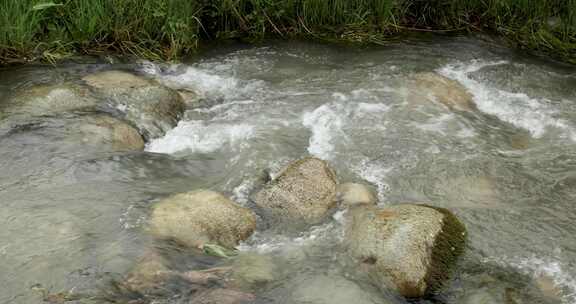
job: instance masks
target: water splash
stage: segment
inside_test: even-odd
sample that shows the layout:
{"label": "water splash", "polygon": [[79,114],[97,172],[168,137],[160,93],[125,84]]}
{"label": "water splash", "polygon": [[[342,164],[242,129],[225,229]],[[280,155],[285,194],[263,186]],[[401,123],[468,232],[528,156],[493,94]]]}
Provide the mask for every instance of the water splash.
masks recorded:
{"label": "water splash", "polygon": [[534,137],[539,138],[543,136],[549,127],[556,128],[565,131],[574,140],[576,140],[576,134],[571,126],[565,120],[554,118],[558,113],[554,109],[547,105],[550,101],[546,99],[540,99],[532,98],[523,93],[513,93],[498,89],[484,84],[470,77],[470,74],[477,72],[486,67],[509,64],[509,61],[490,61],[474,60],[470,62],[461,62],[449,64],[437,70],[438,73],[454,80],[458,81],[463,85],[473,94],[475,102],[479,110],[497,117],[503,121],[507,122],[515,126],[529,131]]}
{"label": "water splash", "polygon": [[311,112],[305,113],[303,117],[303,125],[311,130],[312,134],[309,145],[308,150],[310,154],[322,159],[329,160],[333,158],[335,150],[335,139],[339,136],[346,137],[342,129],[345,123],[342,117],[346,107],[340,103],[335,103],[333,104],[327,104],[323,105]]}
{"label": "water splash", "polygon": [[149,152],[171,154],[186,151],[194,153],[206,153],[218,151],[227,145],[232,150],[241,150],[247,146],[245,141],[255,136],[256,134],[254,126],[246,124],[216,123],[207,124],[203,121],[181,121],[177,127],[167,132],[166,136],[154,140],[149,143],[145,150]]}
{"label": "water splash", "polygon": [[562,263],[558,259],[533,256],[528,258],[512,258],[508,257],[488,258],[483,259],[483,262],[488,263],[495,263],[506,267],[510,266],[516,269],[523,274],[532,277],[536,282],[539,278],[546,277],[551,279],[555,287],[562,293],[558,295],[562,298],[562,303],[568,304],[572,304],[576,303],[576,278],[574,278]]}
{"label": "water splash", "polygon": [[218,73],[218,65],[213,65],[205,69],[195,66],[173,65],[169,66],[164,70],[158,65],[148,62],[140,63],[140,71],[153,77],[162,84],[177,90],[186,89],[194,92],[203,98],[220,98],[229,99],[240,98],[243,96],[252,96],[256,92],[260,91],[265,85],[263,81],[256,80],[244,81],[232,75],[224,75],[224,73]]}

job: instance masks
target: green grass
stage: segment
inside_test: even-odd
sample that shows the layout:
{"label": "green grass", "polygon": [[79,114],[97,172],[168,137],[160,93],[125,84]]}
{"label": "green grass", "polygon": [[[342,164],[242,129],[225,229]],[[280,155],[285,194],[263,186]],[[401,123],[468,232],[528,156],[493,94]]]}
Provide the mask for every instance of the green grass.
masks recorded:
{"label": "green grass", "polygon": [[387,38],[411,31],[455,31],[460,32],[485,31],[504,36],[522,48],[545,53],[567,61],[576,62],[576,0],[323,0],[51,0],[0,0],[0,62],[20,62],[30,60],[55,60],[73,53],[92,54],[119,53],[154,59],[174,60],[197,49],[201,41],[211,39],[243,38],[258,39],[266,37],[326,39],[367,43],[385,43]]}

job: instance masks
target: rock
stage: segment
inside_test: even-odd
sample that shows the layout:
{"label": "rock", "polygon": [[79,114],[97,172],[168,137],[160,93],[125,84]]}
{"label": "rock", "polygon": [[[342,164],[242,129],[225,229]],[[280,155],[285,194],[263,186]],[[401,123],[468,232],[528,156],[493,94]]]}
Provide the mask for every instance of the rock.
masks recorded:
{"label": "rock", "polygon": [[138,151],[144,149],[144,141],[142,137],[135,128],[122,121],[110,116],[101,114],[93,116],[87,116],[76,126],[71,126],[74,130],[79,131],[82,143],[97,147],[109,151]]}
{"label": "rock", "polygon": [[162,295],[165,291],[164,283],[174,274],[167,266],[167,261],[156,252],[151,251],[144,255],[127,275],[126,279],[122,282],[122,286],[132,292],[136,292],[143,295]]}
{"label": "rock", "polygon": [[544,297],[553,301],[562,302],[562,293],[561,289],[557,286],[552,277],[542,274],[536,278],[536,285]]}
{"label": "rock", "polygon": [[77,85],[69,84],[45,85],[41,85],[35,86],[18,91],[13,95],[2,105],[2,109],[5,115],[44,116],[67,111],[80,110],[94,108],[99,102],[88,90]]}
{"label": "rock", "polygon": [[439,289],[448,278],[459,256],[463,253],[465,244],[465,228],[455,216],[446,209],[432,207],[424,205],[404,204],[380,209],[369,206],[358,206],[349,210],[346,220],[345,240],[349,253],[359,268],[364,267],[375,284],[384,289],[391,288],[408,298],[421,297]]}
{"label": "rock", "polygon": [[140,132],[146,140],[163,136],[169,130],[176,126],[177,122],[183,114],[185,109],[185,104],[180,95],[174,90],[168,88],[152,80],[150,80],[122,71],[106,71],[85,76],[83,79],[87,85],[91,87],[97,94],[104,97],[112,108],[111,110],[121,112],[126,120],[137,126]]}
{"label": "rock", "polygon": [[256,299],[254,295],[249,293],[246,293],[230,289],[218,288],[220,289],[214,289],[201,292],[193,296],[193,299],[188,303],[193,304],[244,304],[250,303]]}
{"label": "rock", "polygon": [[308,224],[312,224],[320,222],[336,204],[336,191],[337,183],[336,176],[334,172],[325,161],[315,158],[305,158],[289,164],[278,176],[255,195],[254,202],[265,213],[276,218],[288,221],[301,221]]}
{"label": "rock", "polygon": [[356,205],[375,205],[377,201],[377,198],[373,190],[364,185],[360,184],[350,183],[346,183],[338,186],[338,200],[343,206],[348,207]]}
{"label": "rock", "polygon": [[256,228],[256,219],[254,214],[248,209],[237,205],[219,193],[206,190],[199,190],[175,195],[165,199],[154,206],[150,221],[151,233],[158,238],[174,240],[183,245],[193,248],[201,248],[203,244],[216,244],[230,248],[235,247],[239,242],[248,238]]}
{"label": "rock", "polygon": [[412,87],[410,90],[415,92],[411,99],[423,99],[430,100],[430,98],[443,104],[452,110],[463,111],[467,112],[475,110],[476,106],[473,101],[473,97],[463,85],[458,82],[435,73],[429,72],[419,73],[412,76]]}
{"label": "rock", "polygon": [[239,286],[241,288],[247,288],[249,289],[263,285],[272,281],[276,278],[276,267],[271,257],[263,255],[250,253],[242,254],[235,258],[231,266],[233,270],[232,279],[235,285]]}
{"label": "rock", "polygon": [[352,303],[357,304],[381,304],[386,303],[379,297],[364,290],[355,283],[339,276],[331,275],[319,275],[317,276],[297,279],[297,284],[292,294],[295,303],[310,304],[348,304]]}
{"label": "rock", "polygon": [[189,107],[193,107],[197,106],[200,102],[200,96],[195,92],[188,89],[179,89],[178,92],[185,104]]}
{"label": "rock", "polygon": [[436,192],[444,197],[443,206],[457,208],[497,208],[502,207],[502,203],[496,182],[492,177],[485,175],[481,176],[462,176],[442,179],[435,187]]}

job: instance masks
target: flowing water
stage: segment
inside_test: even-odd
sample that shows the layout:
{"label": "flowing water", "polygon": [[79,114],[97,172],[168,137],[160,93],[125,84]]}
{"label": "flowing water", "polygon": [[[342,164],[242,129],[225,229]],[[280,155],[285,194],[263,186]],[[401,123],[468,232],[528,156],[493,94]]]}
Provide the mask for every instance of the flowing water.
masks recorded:
{"label": "flowing water", "polygon": [[[576,303],[576,68],[530,57],[471,38],[441,38],[430,41],[411,41],[383,47],[362,49],[305,43],[274,43],[264,46],[224,46],[186,64],[160,65],[147,62],[117,66],[94,63],[68,64],[56,67],[25,67],[0,71],[0,102],[12,91],[36,84],[78,79],[91,70],[127,68],[176,89],[194,90],[204,101],[201,107],[189,110],[179,125],[164,136],[148,143],[144,153],[91,153],[62,144],[57,135],[63,124],[54,116],[41,118],[41,123],[9,128],[2,124],[0,144],[0,304],[38,303],[40,298],[33,285],[54,292],[91,289],[110,276],[122,276],[151,244],[145,232],[150,206],[170,194],[204,188],[220,191],[240,204],[249,205],[250,194],[261,185],[264,171],[273,174],[290,161],[310,154],[329,161],[337,171],[340,180],[367,183],[376,187],[381,206],[405,202],[424,202],[452,210],[464,221],[470,234],[467,251],[453,280],[442,295],[415,303]],[[263,303],[349,303],[342,299],[357,299],[351,303],[406,303],[403,299],[379,292],[361,280],[345,264],[340,247],[342,211],[324,223],[297,233],[267,229],[265,225],[239,249],[271,255],[281,265],[276,282],[255,291]],[[408,78],[417,72],[435,72],[462,83],[473,96],[478,110],[467,112],[452,111],[439,102],[414,100]],[[347,291],[329,278],[336,278],[363,290]],[[553,296],[545,296],[540,289],[552,289]]]}

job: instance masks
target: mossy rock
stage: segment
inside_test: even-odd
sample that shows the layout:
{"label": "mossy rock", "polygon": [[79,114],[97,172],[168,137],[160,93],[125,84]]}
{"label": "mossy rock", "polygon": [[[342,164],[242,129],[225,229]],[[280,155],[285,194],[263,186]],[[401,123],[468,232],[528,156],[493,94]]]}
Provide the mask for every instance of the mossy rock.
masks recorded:
{"label": "mossy rock", "polygon": [[374,283],[384,289],[393,289],[403,296],[410,298],[425,296],[439,290],[448,279],[459,257],[463,253],[466,240],[466,231],[464,226],[449,210],[418,204],[402,204],[381,209],[370,206],[358,206],[349,210],[345,233],[345,241],[351,257],[359,269],[365,269]]}

